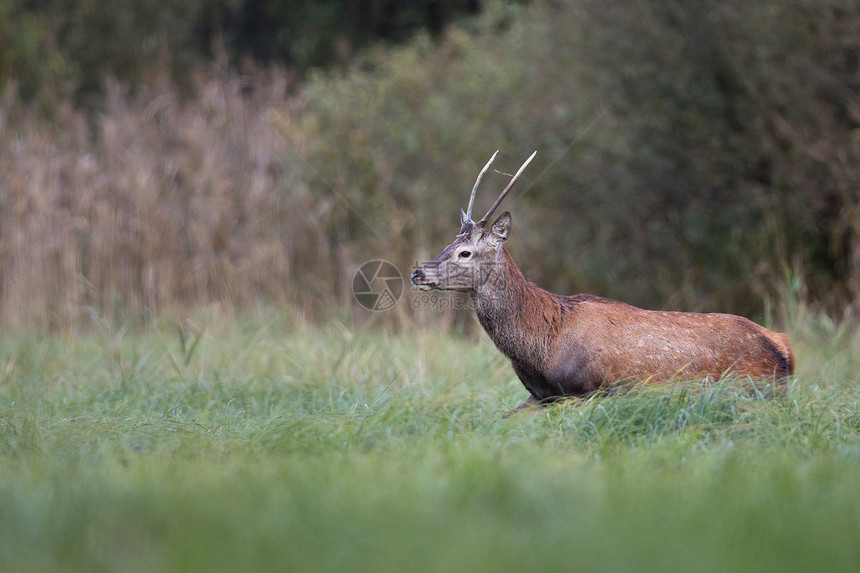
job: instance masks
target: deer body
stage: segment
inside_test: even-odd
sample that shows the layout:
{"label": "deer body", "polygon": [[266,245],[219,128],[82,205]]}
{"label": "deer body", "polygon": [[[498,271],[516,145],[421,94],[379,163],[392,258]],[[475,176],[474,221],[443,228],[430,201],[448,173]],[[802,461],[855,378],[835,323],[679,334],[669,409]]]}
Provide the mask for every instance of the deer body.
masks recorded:
{"label": "deer body", "polygon": [[745,318],[728,314],[707,314],[645,310],[617,301],[590,295],[562,296],[541,289],[522,274],[506,251],[501,249],[502,264],[496,270],[506,276],[499,281],[505,288],[497,290],[490,279],[474,292],[479,321],[499,349],[509,358],[516,373],[535,401],[549,401],[565,396],[583,395],[599,388],[637,381],[653,383],[672,379],[710,376],[716,379],[727,373],[766,378],[784,378],[793,372],[793,358],[787,336],[770,331]]}
{"label": "deer body", "polygon": [[759,378],[781,379],[794,373],[794,360],[788,336],[773,332],[743,317],[727,314],[708,314],[645,310],[621,302],[590,295],[561,296],[544,290],[524,276],[502,245],[511,232],[511,213],[504,212],[487,231],[486,222],[531,159],[524,164],[481,221],[473,223],[471,213],[475,193],[482,176],[496,155],[482,170],[473,189],[467,213],[462,213],[460,234],[432,261],[413,272],[411,281],[419,288],[465,291],[475,299],[479,321],[500,351],[509,358],[515,372],[531,395],[527,403],[545,403],[567,396],[583,395],[598,389],[633,382],[655,383],[680,378],[718,377],[731,373]]}

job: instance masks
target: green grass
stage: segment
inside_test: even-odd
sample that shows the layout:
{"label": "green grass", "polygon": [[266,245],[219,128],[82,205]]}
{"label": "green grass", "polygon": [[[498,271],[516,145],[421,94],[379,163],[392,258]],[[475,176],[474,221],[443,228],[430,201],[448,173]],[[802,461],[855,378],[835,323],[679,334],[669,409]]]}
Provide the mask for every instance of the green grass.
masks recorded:
{"label": "green grass", "polygon": [[399,334],[349,332],[336,326],[314,329],[277,321],[213,322],[206,329],[187,327],[183,339],[166,326],[148,333],[105,332],[101,335],[6,335],[0,339],[0,571],[404,571],[582,570],[589,571],[858,571],[860,567],[860,401],[857,390],[860,344],[846,331],[828,338],[826,326],[812,326],[798,334],[799,373],[784,397],[773,398],[728,382],[636,391],[547,408],[535,415],[502,416],[526,396],[507,363],[486,340],[464,341],[439,331]]}

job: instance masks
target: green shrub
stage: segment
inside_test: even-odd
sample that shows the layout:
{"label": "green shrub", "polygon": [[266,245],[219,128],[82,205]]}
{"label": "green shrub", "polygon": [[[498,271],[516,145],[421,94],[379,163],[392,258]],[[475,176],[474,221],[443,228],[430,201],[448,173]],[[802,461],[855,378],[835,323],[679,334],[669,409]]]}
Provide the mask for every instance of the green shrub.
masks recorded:
{"label": "green shrub", "polygon": [[[507,204],[516,216],[512,249],[528,275],[555,291],[593,291],[647,306],[726,310],[761,316],[761,301],[781,283],[786,267],[807,276],[811,296],[837,307],[857,297],[857,181],[855,144],[857,47],[850,30],[860,21],[860,10],[851,4],[800,3],[799,10],[739,2],[674,3],[584,2],[563,5],[497,6],[467,29],[452,30],[439,47],[421,38],[404,48],[371,54],[347,75],[318,77],[305,92],[312,164],[325,165],[326,185],[340,201],[331,223],[348,237],[365,236],[373,248],[403,261],[431,256],[453,236],[458,208],[464,204],[473,176],[495,148],[504,150],[498,167],[511,173],[533,148],[541,154]],[[479,205],[486,205],[504,180],[495,176],[480,195]]]}

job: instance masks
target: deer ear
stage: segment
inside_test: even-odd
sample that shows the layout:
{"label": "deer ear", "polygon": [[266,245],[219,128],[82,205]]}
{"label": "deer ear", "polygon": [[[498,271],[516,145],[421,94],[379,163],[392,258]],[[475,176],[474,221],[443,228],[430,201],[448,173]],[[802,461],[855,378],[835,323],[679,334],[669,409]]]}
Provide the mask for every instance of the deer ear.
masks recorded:
{"label": "deer ear", "polygon": [[496,219],[491,228],[490,238],[490,242],[496,245],[500,244],[508,239],[510,235],[512,222],[510,212],[506,211]]}

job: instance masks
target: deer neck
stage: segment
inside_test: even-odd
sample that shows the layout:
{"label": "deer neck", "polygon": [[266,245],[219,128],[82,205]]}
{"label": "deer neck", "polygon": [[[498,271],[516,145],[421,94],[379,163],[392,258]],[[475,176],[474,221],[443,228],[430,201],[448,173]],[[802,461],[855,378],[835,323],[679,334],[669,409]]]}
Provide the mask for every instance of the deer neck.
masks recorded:
{"label": "deer neck", "polygon": [[550,330],[559,328],[553,310],[559,305],[554,300],[555,296],[534,284],[518,268],[506,250],[502,248],[495,264],[483,284],[474,291],[473,296],[479,321],[499,349],[511,359],[534,363],[545,360],[549,351],[548,344],[551,334]]}

